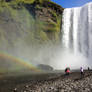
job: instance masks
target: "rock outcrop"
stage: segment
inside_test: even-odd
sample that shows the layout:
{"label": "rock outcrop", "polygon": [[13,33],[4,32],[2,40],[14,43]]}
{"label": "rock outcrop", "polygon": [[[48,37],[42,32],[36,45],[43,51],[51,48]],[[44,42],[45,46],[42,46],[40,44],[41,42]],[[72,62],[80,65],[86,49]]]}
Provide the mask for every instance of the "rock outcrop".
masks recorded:
{"label": "rock outcrop", "polygon": [[37,44],[52,43],[58,43],[60,40],[60,36],[59,38],[60,33],[61,17],[63,10],[60,6],[48,0],[26,0],[28,1],[24,0],[3,0],[1,1],[0,2],[0,49],[5,49],[17,46],[20,42],[23,44],[31,45],[32,44]]}
{"label": "rock outcrop", "polygon": [[[39,58],[39,51],[40,53],[41,54],[45,52],[45,55],[47,51],[48,50],[44,48],[48,45],[47,49],[52,46],[57,45],[60,41],[60,29],[62,16],[63,8],[58,5],[54,3],[49,0],[1,0],[0,3],[0,54],[5,53],[9,54],[15,57],[21,58],[25,61],[26,60],[32,62],[34,62],[36,57],[37,61]],[[7,65],[9,63],[10,65],[10,60],[6,58],[5,59],[3,59],[7,61]],[[0,61],[1,63],[2,62],[2,58],[1,57]],[[46,51],[41,52],[42,49]],[[42,58],[44,58],[43,55]],[[47,57],[48,56],[44,57],[47,58]],[[2,67],[2,65],[0,62],[1,65]],[[38,59],[37,57],[38,55]],[[42,61],[44,61],[43,59]]]}
{"label": "rock outcrop", "polygon": [[51,65],[40,64],[36,67],[39,67],[37,68],[43,71],[53,71],[54,70],[53,67],[49,66]]}

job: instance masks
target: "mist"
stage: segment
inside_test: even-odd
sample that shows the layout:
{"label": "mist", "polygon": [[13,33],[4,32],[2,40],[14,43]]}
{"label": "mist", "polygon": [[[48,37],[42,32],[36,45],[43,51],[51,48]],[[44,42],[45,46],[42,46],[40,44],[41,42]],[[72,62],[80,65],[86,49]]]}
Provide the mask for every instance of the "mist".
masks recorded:
{"label": "mist", "polygon": [[78,53],[74,54],[74,52],[66,50],[59,49],[55,56],[54,56],[52,60],[53,61],[52,65],[53,63],[53,67],[55,67],[57,69],[65,69],[66,67],[70,67],[72,69],[80,69],[80,67],[82,67],[86,69],[87,69],[88,66],[91,67],[89,60],[84,56],[80,53]]}
{"label": "mist", "polygon": [[20,43],[16,45],[18,46],[12,50],[11,50],[7,53],[10,53],[12,55],[22,59],[27,63],[29,63],[35,66],[39,65],[40,64],[44,64],[52,66],[55,69],[65,69],[66,67],[70,67],[72,69],[79,69],[82,65],[82,67],[86,68],[90,66],[91,68],[91,63],[89,61],[87,57],[83,56],[83,54],[81,53],[75,53],[71,50],[69,50],[65,48],[61,48],[61,46],[54,46],[50,44],[47,44],[39,46],[29,46],[23,43],[19,42]]}

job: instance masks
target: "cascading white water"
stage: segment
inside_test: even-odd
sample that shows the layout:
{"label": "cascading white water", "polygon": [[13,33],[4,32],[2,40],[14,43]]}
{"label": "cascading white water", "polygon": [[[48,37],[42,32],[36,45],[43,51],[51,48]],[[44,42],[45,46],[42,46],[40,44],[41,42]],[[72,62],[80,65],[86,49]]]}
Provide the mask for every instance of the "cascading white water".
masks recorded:
{"label": "cascading white water", "polygon": [[61,31],[63,35],[62,35],[63,37],[62,42],[64,47],[68,49],[73,51],[76,55],[76,53],[81,53],[90,60],[92,59],[92,3],[89,3],[85,5],[86,6],[75,8],[69,8],[64,10],[63,17],[63,24],[62,29]]}

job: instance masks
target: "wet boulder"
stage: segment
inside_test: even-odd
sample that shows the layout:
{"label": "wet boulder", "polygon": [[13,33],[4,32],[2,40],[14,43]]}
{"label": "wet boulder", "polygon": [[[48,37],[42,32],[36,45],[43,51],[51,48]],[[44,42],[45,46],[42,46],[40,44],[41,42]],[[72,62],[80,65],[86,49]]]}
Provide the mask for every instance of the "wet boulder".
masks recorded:
{"label": "wet boulder", "polygon": [[54,70],[52,66],[43,64],[39,64],[37,67],[42,70],[49,71],[53,71]]}

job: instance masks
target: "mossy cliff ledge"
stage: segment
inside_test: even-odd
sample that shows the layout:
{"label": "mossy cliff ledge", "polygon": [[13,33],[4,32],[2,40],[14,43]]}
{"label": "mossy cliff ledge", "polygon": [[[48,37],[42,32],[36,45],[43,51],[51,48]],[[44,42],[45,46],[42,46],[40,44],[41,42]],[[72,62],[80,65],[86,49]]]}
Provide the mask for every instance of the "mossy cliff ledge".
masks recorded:
{"label": "mossy cliff ledge", "polygon": [[54,3],[49,0],[4,0],[0,1],[0,49],[4,50],[7,49],[18,46],[25,43],[25,44],[30,46],[32,45],[41,44],[39,45],[46,43],[51,43],[58,44],[60,41],[60,29],[62,17],[63,8],[58,5]]}

